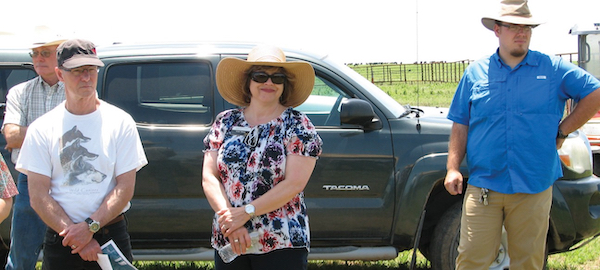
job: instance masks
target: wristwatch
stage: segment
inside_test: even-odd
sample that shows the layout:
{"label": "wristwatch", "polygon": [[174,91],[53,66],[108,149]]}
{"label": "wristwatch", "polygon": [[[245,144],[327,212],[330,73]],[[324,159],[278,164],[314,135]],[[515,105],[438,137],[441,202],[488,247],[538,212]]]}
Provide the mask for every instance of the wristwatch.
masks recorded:
{"label": "wristwatch", "polygon": [[252,204],[249,204],[245,205],[245,211],[249,216],[250,214],[250,218],[254,218],[255,216],[255,208]]}
{"label": "wristwatch", "polygon": [[95,233],[99,231],[100,227],[100,223],[97,221],[90,218],[87,218],[85,221],[88,223],[89,229],[92,233]]}
{"label": "wristwatch", "polygon": [[568,133],[567,135],[564,134],[560,128],[559,127],[557,134],[557,138],[562,139],[564,139],[568,137]]}

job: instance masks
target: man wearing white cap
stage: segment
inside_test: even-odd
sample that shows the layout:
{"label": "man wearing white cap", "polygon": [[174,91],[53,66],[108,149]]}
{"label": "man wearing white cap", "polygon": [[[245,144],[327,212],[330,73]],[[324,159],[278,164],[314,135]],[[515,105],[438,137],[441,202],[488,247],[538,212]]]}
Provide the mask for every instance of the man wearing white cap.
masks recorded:
{"label": "man wearing white cap", "polygon": [[[448,192],[453,195],[465,193],[461,223],[461,230],[456,269],[487,269],[498,254],[503,224],[507,233],[510,269],[542,269],[544,264],[546,240],[549,223],[549,213],[552,201],[552,186],[554,181],[562,176],[561,163],[557,153],[568,134],[583,126],[600,108],[600,81],[582,69],[558,57],[550,56],[529,49],[532,30],[540,24],[530,13],[526,0],[502,0],[500,14],[482,18],[482,24],[499,38],[499,47],[495,54],[470,64],[460,82],[451,105],[448,118],[454,122],[450,139],[445,186]],[[463,190],[463,177],[459,170],[460,164],[466,154],[470,174],[467,187]],[[578,102],[573,112],[563,119],[566,99],[572,99]]]}
{"label": "man wearing white cap", "polygon": [[104,66],[103,62],[98,58],[94,44],[86,40],[74,39],[63,42],[57,49],[58,66],[55,70],[58,77],[65,85],[66,100],[31,124],[27,133],[15,169],[28,175],[31,198],[31,205],[48,226],[44,239],[43,256],[43,269],[51,270],[74,269],[100,269],[96,261],[101,250],[100,246],[112,239],[127,260],[132,261],[131,245],[124,213],[129,209],[134,190],[137,170],[146,165],[147,161],[135,123],[131,116],[122,110],[99,99],[97,93],[98,68]]}
{"label": "man wearing white cap", "polygon": [[[6,108],[2,130],[7,142],[6,148],[11,151],[11,159],[15,164],[28,127],[33,121],[56,106],[65,99],[64,85],[59,80],[54,70],[57,65],[56,49],[65,40],[52,40],[54,41],[34,43],[30,53],[35,71],[39,76],[33,79],[15,86],[9,90],[7,97]],[[15,198],[11,229],[11,241],[9,255],[7,261],[6,269],[34,270],[42,245],[46,226],[30,206],[27,176],[20,173],[17,179],[17,183],[19,194]]]}

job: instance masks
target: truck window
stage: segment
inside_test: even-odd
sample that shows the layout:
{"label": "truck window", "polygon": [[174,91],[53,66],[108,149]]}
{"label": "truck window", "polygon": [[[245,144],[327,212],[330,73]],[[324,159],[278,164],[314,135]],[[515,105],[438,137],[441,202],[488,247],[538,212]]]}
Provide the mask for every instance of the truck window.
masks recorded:
{"label": "truck window", "polygon": [[306,114],[310,119],[314,126],[340,126],[340,106],[342,101],[349,97],[341,89],[329,81],[317,75],[315,78],[315,84],[311,93],[311,94],[305,102],[296,108],[298,110]]}
{"label": "truck window", "polygon": [[210,68],[207,63],[188,62],[172,63],[157,63],[141,63],[109,66],[107,70],[106,77],[105,100],[127,111],[138,123],[153,124],[193,125],[200,124],[210,124],[212,120],[212,86]]}
{"label": "truck window", "polygon": [[0,102],[5,102],[8,91],[14,86],[20,83],[24,82],[33,78],[37,75],[33,69],[24,68],[20,67],[13,67],[10,66],[6,67],[0,67]]}

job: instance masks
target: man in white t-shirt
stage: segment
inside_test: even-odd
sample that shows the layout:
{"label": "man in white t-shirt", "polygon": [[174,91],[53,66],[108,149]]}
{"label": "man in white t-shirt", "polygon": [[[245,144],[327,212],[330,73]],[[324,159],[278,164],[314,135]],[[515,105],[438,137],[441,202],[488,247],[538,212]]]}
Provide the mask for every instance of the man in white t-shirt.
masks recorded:
{"label": "man in white t-shirt", "polygon": [[87,40],[67,40],[57,48],[58,66],[55,70],[58,77],[65,85],[66,101],[32,123],[29,127],[15,168],[28,176],[31,202],[33,208],[49,227],[44,240],[43,269],[100,269],[96,261],[101,250],[100,246],[109,240],[113,240],[128,260],[132,260],[130,239],[126,229],[124,213],[129,208],[134,189],[137,171],[148,163],[134,121],[130,115],[118,108],[99,99],[96,90],[98,75],[98,68],[104,66],[97,56],[94,44]]}

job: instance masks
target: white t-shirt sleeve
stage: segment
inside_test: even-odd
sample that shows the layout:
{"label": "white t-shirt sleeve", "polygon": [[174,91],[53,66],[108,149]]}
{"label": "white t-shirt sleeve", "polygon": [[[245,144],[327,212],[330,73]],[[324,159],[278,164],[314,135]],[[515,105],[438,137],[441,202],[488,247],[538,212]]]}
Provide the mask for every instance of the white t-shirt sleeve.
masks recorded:
{"label": "white t-shirt sleeve", "polygon": [[122,123],[121,131],[117,140],[117,152],[115,168],[115,177],[134,169],[137,171],[139,170],[148,163],[146,157],[140,138],[139,134],[134,121],[128,114]]}
{"label": "white t-shirt sleeve", "polygon": [[51,145],[47,140],[47,136],[41,136],[41,130],[40,125],[42,122],[37,123],[33,122],[28,128],[15,168],[20,172],[27,175],[30,171],[50,177],[52,176]]}

